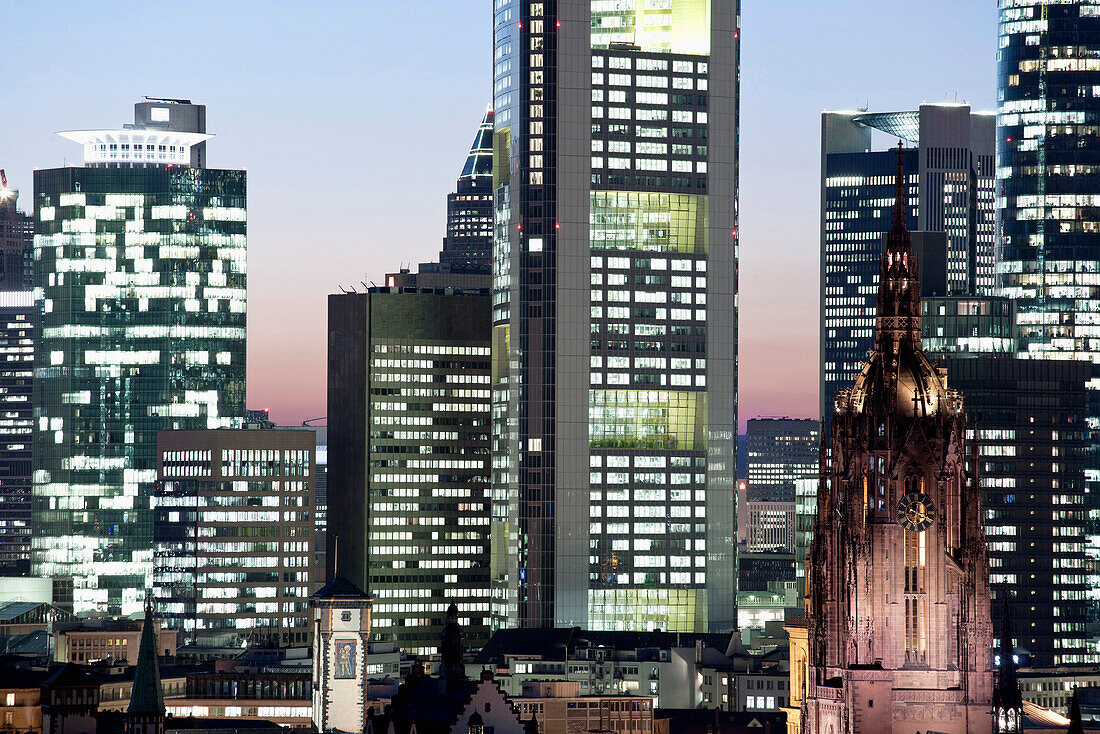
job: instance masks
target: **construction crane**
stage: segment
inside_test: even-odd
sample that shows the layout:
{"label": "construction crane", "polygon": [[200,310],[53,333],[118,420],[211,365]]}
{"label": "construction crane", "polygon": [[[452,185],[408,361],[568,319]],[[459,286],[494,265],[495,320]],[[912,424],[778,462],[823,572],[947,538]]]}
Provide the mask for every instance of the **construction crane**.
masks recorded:
{"label": "construction crane", "polygon": [[303,420],[302,425],[304,427],[312,427],[311,424],[318,421],[326,420],[327,416],[325,417],[321,417]]}

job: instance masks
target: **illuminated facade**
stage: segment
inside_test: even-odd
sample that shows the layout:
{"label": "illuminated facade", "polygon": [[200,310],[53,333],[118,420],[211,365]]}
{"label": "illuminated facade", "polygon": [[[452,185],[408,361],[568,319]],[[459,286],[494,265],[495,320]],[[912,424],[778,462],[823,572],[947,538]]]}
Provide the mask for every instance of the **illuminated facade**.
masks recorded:
{"label": "illuminated facade", "polygon": [[999,235],[998,270],[1000,294],[1016,300],[1022,350],[1026,356],[1100,361],[1100,330],[1095,315],[1100,309],[1100,157],[1100,60],[1100,7],[1090,0],[1051,3],[1038,0],[1000,0],[1000,40],[998,58],[998,133]]}
{"label": "illuminated facade", "polygon": [[453,272],[489,273],[490,267],[493,232],[493,195],[492,178],[493,156],[493,110],[488,109],[482,120],[460,175],[456,191],[447,196],[447,231],[439,262]]}
{"label": "illuminated facade", "polygon": [[894,152],[875,148],[875,135],[887,135],[892,143],[901,138],[915,145],[905,152],[907,227],[911,230],[915,249],[921,257],[923,296],[991,294],[994,282],[994,115],[973,112],[964,104],[923,104],[918,110],[892,113],[826,112],[822,116],[821,247],[821,414],[830,422],[833,398],[859,370],[873,344],[879,255],[893,204]]}
{"label": "illuminated facade", "polygon": [[153,505],[155,546],[154,594],[166,625],[179,631],[189,643],[202,633],[235,631],[251,644],[271,647],[301,645],[309,642],[310,624],[307,598],[313,592],[315,531],[313,522],[316,467],[314,431],[304,430],[220,430],[159,432],[157,446],[157,482]]}
{"label": "illuminated facade", "polygon": [[650,3],[603,0],[500,0],[494,7],[494,151],[495,229],[493,275],[493,623],[498,627],[576,626],[599,630],[729,631],[736,625],[735,522],[738,39],[739,3],[735,0],[668,0]]}
{"label": "illuminated facade", "polygon": [[392,642],[412,655],[437,654],[449,604],[456,604],[469,646],[480,647],[489,637],[489,297],[486,290],[468,292],[396,287],[329,296],[328,409],[329,457],[327,551],[330,575],[338,574],[373,596],[372,640]]}
{"label": "illuminated facade", "polygon": [[[178,146],[195,146],[204,133],[176,132],[161,161],[156,141],[135,160],[141,127],[124,128],[126,143],[109,131],[86,131],[87,142],[88,166],[35,171],[34,285],[40,304],[40,336],[35,347],[33,521],[32,571],[55,579],[55,601],[79,613],[103,612],[126,615],[139,611],[153,571],[153,530],[151,500],[156,480],[156,439],[160,430],[225,428],[239,425],[245,409],[246,233],[246,176],[243,171],[213,170],[185,165],[199,154],[194,150],[179,152]],[[147,109],[159,118],[188,117],[195,105],[168,101]],[[160,141],[168,132],[155,127],[147,139]]]}
{"label": "illuminated facade", "polygon": [[0,291],[0,568],[12,573],[29,569],[31,537],[31,439],[33,424],[32,388],[35,330],[35,316],[33,292],[26,290]]}
{"label": "illuminated facade", "polygon": [[747,421],[748,467],[748,501],[795,501],[795,482],[799,479],[816,476],[819,467],[820,433],[820,421],[812,419],[768,418],[756,418]]}
{"label": "illuminated facade", "polygon": [[[1021,358],[1070,359],[1100,364],[1100,274],[1100,137],[1100,60],[1100,7],[1088,0],[1049,3],[1036,0],[1000,0],[998,71],[998,274],[998,294],[1016,300],[1018,348]],[[1095,568],[1100,552],[1100,414],[1100,390],[1090,392],[1088,413],[1093,442],[1087,476],[1089,524],[1087,531]],[[1089,573],[1094,606],[1100,598],[1100,573]],[[1091,385],[1100,388],[1095,373]]]}

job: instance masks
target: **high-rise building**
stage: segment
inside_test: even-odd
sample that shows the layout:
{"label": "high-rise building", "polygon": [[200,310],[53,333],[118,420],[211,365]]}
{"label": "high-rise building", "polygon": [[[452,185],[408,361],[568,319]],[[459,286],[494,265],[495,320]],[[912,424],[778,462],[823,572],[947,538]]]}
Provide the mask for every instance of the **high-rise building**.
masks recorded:
{"label": "high-rise building", "polygon": [[[968,434],[977,440],[980,457],[979,475],[989,550],[993,612],[1000,611],[1005,594],[1009,596],[1018,650],[1028,653],[1031,666],[1041,667],[1100,662],[1100,656],[1089,649],[1086,627],[1089,617],[1087,596],[1085,532],[1087,517],[1085,474],[1088,459],[1089,435],[1084,408],[1092,365],[1080,362],[1027,360],[1001,356],[971,356],[944,360],[948,386],[965,394],[968,415],[975,421]],[[1001,636],[1002,614],[992,614],[994,636]]]}
{"label": "high-rise building", "polygon": [[32,394],[35,330],[35,315],[33,292],[28,290],[4,291],[0,282],[0,569],[9,574],[29,571],[31,539],[31,464],[32,460],[31,441],[34,420]]}
{"label": "high-rise building", "polygon": [[348,293],[329,296],[328,398],[329,458],[327,552],[329,576],[342,576],[374,597],[372,638],[393,642],[414,655],[437,654],[449,604],[457,603],[470,645],[480,647],[489,633],[490,304],[487,290],[464,293],[379,288],[367,293]]}
{"label": "high-rise building", "polygon": [[994,115],[973,112],[966,104],[922,104],[918,110],[888,113],[854,112],[824,112],[822,119],[821,202],[821,414],[829,426],[836,392],[850,383],[873,345],[879,256],[883,237],[890,225],[895,159],[894,151],[876,149],[875,133],[888,136],[892,143],[900,137],[914,145],[905,152],[907,227],[912,231],[913,247],[921,262],[923,296],[990,294],[993,286],[994,186]]}
{"label": "high-rise building", "polygon": [[788,731],[872,733],[891,731],[989,732],[992,698],[989,568],[974,442],[966,437],[967,420],[961,394],[951,390],[922,350],[918,266],[906,227],[904,155],[898,151],[893,226],[880,259],[874,348],[850,388],[837,394],[829,461],[822,471],[817,523],[807,578],[807,617],[787,626],[791,642],[791,700],[786,710]]}
{"label": "high-rise building", "polygon": [[1016,315],[1015,304],[1011,299],[987,295],[981,296],[932,297],[922,299],[922,336],[924,347],[932,359],[949,356],[986,355],[1014,356],[1016,347],[1015,328]]}
{"label": "high-rise building", "polygon": [[31,451],[30,438],[33,416],[32,404],[33,348],[35,333],[35,316],[31,278],[34,225],[34,218],[18,209],[18,189],[0,188],[0,570],[7,573],[24,573],[29,570],[31,523]]}
{"label": "high-rise building", "polygon": [[[997,174],[997,292],[1016,301],[1019,356],[1026,358],[1078,360],[1100,364],[1100,329],[1095,320],[1100,307],[1100,283],[1095,274],[1100,267],[1100,140],[1095,133],[1100,116],[1100,70],[1091,59],[1100,51],[1100,17],[1092,1],[1074,0],[1053,4],[1034,0],[999,2]],[[1092,435],[1087,480],[1088,544],[1094,554],[1100,546],[1100,390],[1091,390],[1087,411]],[[1100,572],[1089,573],[1093,604],[1100,604]],[[1100,558],[1094,558],[1094,568],[1100,568]]]}
{"label": "high-rise building", "polygon": [[490,273],[493,233],[493,109],[486,111],[459,177],[456,191],[447,196],[447,229],[439,262],[454,272]]}
{"label": "high-rise building", "polygon": [[0,291],[26,291],[32,289],[33,238],[34,232],[34,217],[18,209],[19,190],[15,189],[0,189]]}
{"label": "high-rise building", "polygon": [[102,612],[126,615],[140,611],[152,579],[154,542],[151,501],[156,480],[156,440],[160,430],[225,428],[239,425],[245,411],[246,172],[204,168],[205,108],[185,101],[161,100],[136,104],[135,123],[116,130],[86,130],[61,133],[84,146],[85,166],[35,171],[34,286],[40,301],[40,335],[35,346],[33,522],[32,572],[56,579],[56,602],[78,613]]}
{"label": "high-rise building", "polygon": [[1022,353],[1033,357],[1100,360],[1100,326],[1096,325],[1095,313],[1100,310],[1100,282],[1094,274],[1100,269],[1100,141],[1095,132],[1100,120],[1100,69],[1090,59],[1100,53],[1100,15],[1091,0],[1051,3],[1040,0],[1000,1],[998,69],[998,293],[1016,300]]}
{"label": "high-rise building", "polygon": [[500,0],[494,7],[494,156],[495,218],[493,304],[493,615],[496,626],[692,631],[728,631],[736,626],[735,532],[738,30],[738,0],[672,0],[656,3],[610,3],[587,0]]}
{"label": "high-rise building", "polygon": [[159,432],[157,444],[157,482],[153,506],[155,547],[154,594],[167,626],[179,630],[189,643],[204,633],[236,632],[251,644],[266,646],[307,645],[311,631],[307,599],[314,589],[314,499],[316,474],[315,433],[304,430],[187,430]]}
{"label": "high-rise building", "polygon": [[748,470],[748,501],[763,501],[793,502],[795,498],[795,483],[798,479],[816,476],[819,468],[820,434],[820,421],[812,419],[771,418],[756,418],[747,420]]}

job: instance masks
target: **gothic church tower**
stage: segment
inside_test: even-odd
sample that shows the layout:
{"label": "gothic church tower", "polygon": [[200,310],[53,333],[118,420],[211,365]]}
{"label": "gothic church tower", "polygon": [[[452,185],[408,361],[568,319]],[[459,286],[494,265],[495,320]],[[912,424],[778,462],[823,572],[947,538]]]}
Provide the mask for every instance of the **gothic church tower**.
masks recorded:
{"label": "gothic church tower", "polygon": [[822,468],[816,526],[807,575],[807,619],[792,626],[792,698],[801,698],[791,729],[818,734],[914,734],[932,731],[956,734],[989,734],[991,725],[992,688],[990,602],[987,553],[980,502],[975,444],[967,445],[962,396],[947,387],[946,375],[931,364],[921,347],[918,265],[905,224],[905,183],[899,148],[893,227],[881,256],[875,346],[851,388],[838,394],[832,419],[831,458]]}

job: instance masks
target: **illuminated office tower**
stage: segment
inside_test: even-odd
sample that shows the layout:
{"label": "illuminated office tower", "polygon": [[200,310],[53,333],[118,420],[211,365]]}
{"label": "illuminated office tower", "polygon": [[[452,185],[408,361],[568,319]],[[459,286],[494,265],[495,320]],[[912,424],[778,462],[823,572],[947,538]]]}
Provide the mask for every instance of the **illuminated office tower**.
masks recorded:
{"label": "illuminated office tower", "polygon": [[34,314],[30,267],[32,262],[34,219],[18,208],[18,189],[0,188],[0,572],[15,573],[28,570],[30,553],[31,517],[31,452],[30,437],[32,424],[31,383],[33,371]]}
{"label": "illuminated office tower", "polygon": [[738,27],[738,0],[666,0],[660,3],[599,0],[500,0],[494,8],[494,153],[495,229],[493,273],[493,614],[496,627],[578,626],[589,629],[727,631],[736,625],[735,541]]}
{"label": "illuminated office tower", "polygon": [[756,418],[747,421],[748,469],[748,501],[795,502],[795,483],[797,479],[815,476],[819,473],[820,421],[813,419],[771,418]]}
{"label": "illuminated office tower", "polygon": [[151,501],[156,480],[156,440],[160,430],[224,428],[238,426],[245,412],[246,172],[204,168],[205,109],[184,101],[158,100],[135,104],[135,123],[116,130],[86,130],[61,133],[84,146],[85,166],[35,171],[34,286],[40,305],[41,332],[35,348],[32,572],[55,579],[55,601],[79,614],[101,612],[126,615],[140,611],[153,571],[153,529]]}
{"label": "illuminated office tower", "polygon": [[1100,9],[1090,0],[1053,3],[1036,0],[1001,0],[998,63],[998,282],[1000,294],[1016,300],[1022,352],[1027,356],[1100,362],[1100,327],[1095,316],[1100,309],[1100,180],[1100,67],[1094,58],[1100,54]]}
{"label": "illuminated office tower", "polygon": [[907,222],[921,266],[923,296],[991,294],[994,280],[994,115],[974,112],[965,104],[922,104],[918,110],[888,113],[854,112],[824,112],[822,118],[821,203],[821,413],[829,427],[836,390],[849,384],[873,345],[878,271],[883,236],[890,229],[896,151],[887,149],[901,138],[909,143],[904,159],[907,187]]}
{"label": "illuminated office tower", "polygon": [[489,374],[490,302],[487,288],[465,291],[441,288],[395,287],[329,296],[327,561],[329,576],[342,576],[373,596],[372,638],[392,642],[413,655],[438,654],[449,604],[457,604],[467,644],[477,649],[489,638]]}
{"label": "illuminated office tower", "polygon": [[492,182],[493,160],[493,110],[488,108],[481,122],[459,178],[456,191],[447,196],[447,230],[439,262],[454,272],[469,272],[488,273],[490,269],[493,229],[493,191]]}
{"label": "illuminated office tower", "polygon": [[35,329],[34,292],[27,290],[0,291],[0,568],[9,573],[29,570],[31,531],[31,437],[33,425],[32,389]]}
{"label": "illuminated office tower", "polygon": [[314,572],[315,550],[314,503],[317,468],[314,431],[307,429],[291,430],[238,430],[160,431],[157,442],[157,481],[153,508],[155,545],[154,593],[166,626],[179,630],[190,644],[204,633],[237,633],[251,645],[275,647],[308,644],[311,634],[307,599],[320,579]]}

